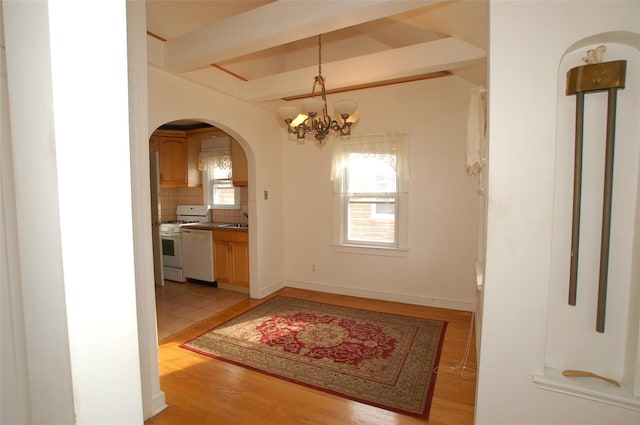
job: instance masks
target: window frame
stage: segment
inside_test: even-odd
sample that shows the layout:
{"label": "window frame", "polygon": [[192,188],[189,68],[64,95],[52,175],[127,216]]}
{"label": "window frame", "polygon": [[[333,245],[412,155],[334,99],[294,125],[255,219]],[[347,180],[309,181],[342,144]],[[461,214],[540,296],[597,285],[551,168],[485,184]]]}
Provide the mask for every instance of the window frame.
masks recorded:
{"label": "window frame", "polygon": [[[203,190],[203,201],[213,209],[241,210],[241,195],[239,187],[233,186],[232,173],[232,165],[230,152],[230,148],[217,148],[215,149],[210,149],[201,152],[199,168],[202,172]],[[217,186],[222,184],[231,186],[233,188],[234,204],[223,204],[215,203]],[[219,164],[228,162],[228,167],[220,168]],[[216,169],[222,171],[222,175],[216,172]]]}
{"label": "window frame", "polygon": [[[397,192],[371,192],[363,193],[349,192],[345,191],[343,210],[343,235],[342,240],[344,245],[374,247],[398,248],[398,237],[399,233],[398,224],[398,210],[399,196]],[[394,198],[393,236],[393,240],[389,242],[363,239],[352,239],[350,236],[350,208],[353,203],[353,199],[364,199],[367,198]],[[377,205],[371,201],[372,208]],[[371,217],[376,214],[372,212]]]}
{"label": "window frame", "polygon": [[[395,192],[349,192],[348,184],[349,172],[349,167],[347,163],[336,181],[338,188],[338,199],[336,203],[336,220],[338,224],[338,229],[335,240],[335,246],[340,250],[346,249],[350,251],[353,249],[360,251],[370,249],[380,252],[380,250],[391,251],[406,251],[406,240],[403,236],[406,232],[406,202],[400,190],[401,184],[400,177],[395,172]],[[394,198],[394,220],[393,241],[389,242],[357,239],[350,238],[349,225],[349,209],[352,199],[357,199],[360,198]]]}
{"label": "window frame", "polygon": [[[208,191],[208,195],[210,198],[208,201],[211,208],[216,209],[241,210],[240,199],[241,195],[240,192],[240,188],[233,185],[233,181],[230,179],[214,179],[210,181]],[[234,204],[221,204],[215,203],[216,196],[215,194],[218,185],[224,185],[230,185],[233,190],[234,198]]]}

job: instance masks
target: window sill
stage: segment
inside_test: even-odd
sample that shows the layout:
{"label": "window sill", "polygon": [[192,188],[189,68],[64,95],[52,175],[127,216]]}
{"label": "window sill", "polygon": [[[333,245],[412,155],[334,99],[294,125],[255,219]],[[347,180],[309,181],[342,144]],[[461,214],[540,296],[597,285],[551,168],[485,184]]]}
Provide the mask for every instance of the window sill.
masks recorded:
{"label": "window sill", "polygon": [[636,411],[640,411],[640,398],[633,396],[628,390],[623,387],[618,387],[595,378],[571,378],[563,376],[559,369],[549,368],[545,368],[544,375],[533,375],[533,382],[542,389],[549,390],[573,396],[608,404]]}
{"label": "window sill", "polygon": [[408,248],[401,248],[379,247],[368,246],[350,245],[342,244],[344,245],[334,245],[334,252],[367,255],[389,256],[398,257],[406,257],[409,251]]}

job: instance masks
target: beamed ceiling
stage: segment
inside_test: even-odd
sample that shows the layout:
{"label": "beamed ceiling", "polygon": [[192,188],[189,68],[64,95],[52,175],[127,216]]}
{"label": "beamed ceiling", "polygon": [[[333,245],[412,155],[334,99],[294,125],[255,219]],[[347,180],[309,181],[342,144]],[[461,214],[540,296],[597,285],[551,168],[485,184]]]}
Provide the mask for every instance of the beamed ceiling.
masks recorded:
{"label": "beamed ceiling", "polygon": [[149,61],[151,65],[247,101],[267,107],[282,104],[284,100],[308,96],[318,68],[318,34],[322,34],[322,69],[329,93],[455,74],[476,84],[486,85],[486,56],[488,25],[488,5],[486,1],[402,0],[331,0],[227,1],[147,0],[147,22]]}

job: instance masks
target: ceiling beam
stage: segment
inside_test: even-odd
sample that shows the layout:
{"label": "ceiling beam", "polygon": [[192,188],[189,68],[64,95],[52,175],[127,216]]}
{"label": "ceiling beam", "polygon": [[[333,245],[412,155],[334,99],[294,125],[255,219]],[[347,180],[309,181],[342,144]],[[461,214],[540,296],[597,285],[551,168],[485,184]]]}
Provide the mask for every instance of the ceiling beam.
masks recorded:
{"label": "ceiling beam", "polygon": [[164,45],[164,64],[166,69],[173,72],[184,72],[295,41],[412,10],[439,3],[445,0],[375,0],[341,1],[313,0],[286,1],[280,0],[169,40]]}
{"label": "ceiling beam", "polygon": [[[450,71],[476,65],[486,60],[486,51],[456,38],[451,37],[443,39],[366,55],[328,63],[322,65],[323,75],[326,79],[327,89],[331,91],[396,80],[443,71]],[[317,66],[304,68],[248,81],[243,84],[243,99],[249,101],[263,101],[286,98],[310,93],[314,77],[318,72]]]}

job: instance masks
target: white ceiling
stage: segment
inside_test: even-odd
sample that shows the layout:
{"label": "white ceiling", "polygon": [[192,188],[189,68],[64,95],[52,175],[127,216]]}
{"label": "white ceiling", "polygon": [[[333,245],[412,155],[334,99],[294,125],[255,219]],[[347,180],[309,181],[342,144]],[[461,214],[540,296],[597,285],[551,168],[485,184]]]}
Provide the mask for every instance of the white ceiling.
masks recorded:
{"label": "white ceiling", "polygon": [[147,0],[147,19],[149,62],[153,65],[204,85],[248,101],[265,105],[272,103],[281,104],[284,98],[309,95],[314,77],[318,72],[318,34],[322,34],[322,73],[326,78],[328,91],[343,91],[452,73],[478,84],[486,85],[486,54],[488,27],[488,2],[481,0],[449,1],[441,0],[290,0],[268,1],[220,0],[199,1],[179,0]]}

